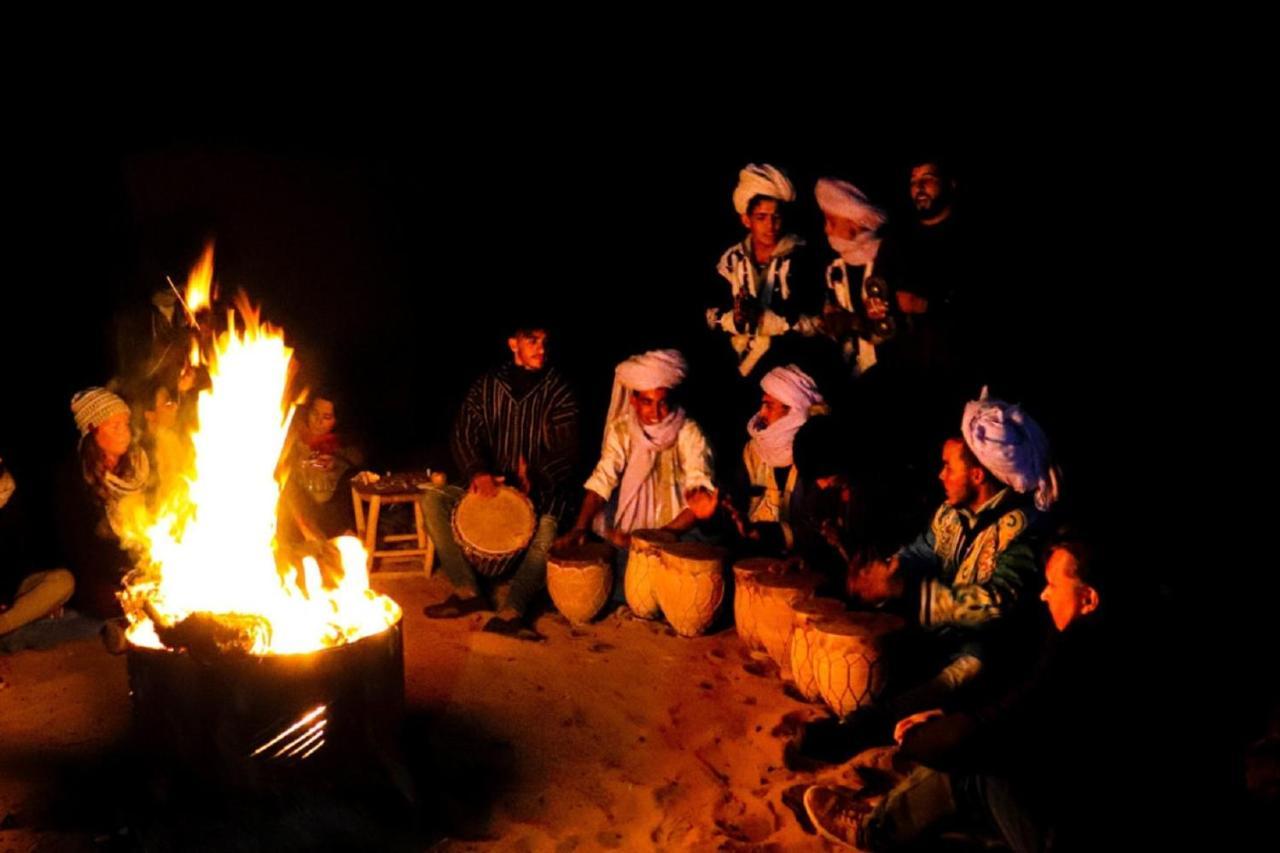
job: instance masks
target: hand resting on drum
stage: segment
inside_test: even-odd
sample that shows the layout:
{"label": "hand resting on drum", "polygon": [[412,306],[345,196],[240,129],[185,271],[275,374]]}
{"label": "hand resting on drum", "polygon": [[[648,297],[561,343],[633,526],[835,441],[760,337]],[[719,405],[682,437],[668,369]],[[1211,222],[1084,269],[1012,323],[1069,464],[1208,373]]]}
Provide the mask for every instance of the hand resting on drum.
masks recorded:
{"label": "hand resting on drum", "polygon": [[846,579],[846,588],[849,595],[858,598],[867,603],[873,604],[901,596],[905,585],[903,578],[899,574],[899,560],[896,555],[887,562],[883,560],[873,560],[864,563],[850,562]]}
{"label": "hand resting on drum", "polygon": [[569,548],[581,546],[586,540],[587,530],[574,528],[568,531],[556,539],[553,545],[553,549],[559,551]]}
{"label": "hand resting on drum", "polygon": [[472,476],[469,488],[470,492],[478,495],[483,498],[492,498],[496,496],[498,492],[498,488],[504,481],[505,477],[496,477],[487,473],[478,473]]}

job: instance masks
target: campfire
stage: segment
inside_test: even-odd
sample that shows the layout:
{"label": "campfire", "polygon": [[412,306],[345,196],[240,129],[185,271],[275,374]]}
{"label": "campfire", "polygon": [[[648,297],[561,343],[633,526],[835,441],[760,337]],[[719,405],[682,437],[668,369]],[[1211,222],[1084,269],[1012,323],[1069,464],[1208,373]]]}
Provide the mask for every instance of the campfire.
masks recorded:
{"label": "campfire", "polygon": [[297,401],[288,398],[294,360],[281,330],[265,324],[243,295],[217,335],[210,328],[215,319],[209,306],[214,260],[211,245],[191,272],[183,305],[203,332],[190,353],[191,362],[208,368],[210,386],[198,395],[198,426],[190,437],[195,452],[182,477],[146,511],[130,521],[127,539],[139,558],[121,596],[130,624],[126,635],[133,648],[158,649],[202,646],[258,656],[304,654],[355,642],[384,631],[398,622],[402,614],[395,602],[368,589],[367,554],[356,537],[341,537],[303,556],[287,553],[276,539],[277,510],[285,475],[279,463]]}

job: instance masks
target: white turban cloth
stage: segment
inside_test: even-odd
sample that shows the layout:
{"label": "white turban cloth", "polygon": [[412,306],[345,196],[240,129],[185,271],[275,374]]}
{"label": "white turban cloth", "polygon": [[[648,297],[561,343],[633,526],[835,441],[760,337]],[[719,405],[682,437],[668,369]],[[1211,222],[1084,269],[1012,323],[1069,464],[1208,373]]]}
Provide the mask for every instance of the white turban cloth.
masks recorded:
{"label": "white turban cloth", "polygon": [[849,219],[864,228],[874,231],[881,227],[887,219],[885,212],[869,202],[865,194],[855,186],[847,181],[826,177],[818,180],[815,187],[815,199],[824,213]]}
{"label": "white turban cloth", "polygon": [[1019,407],[990,397],[985,386],[978,400],[967,403],[964,410],[961,427],[963,439],[978,461],[1001,482],[1021,494],[1034,492],[1035,505],[1042,511],[1047,511],[1059,497],[1058,474],[1051,464],[1048,441],[1039,425]]}
{"label": "white turban cloth", "polygon": [[758,416],[753,416],[748,423],[748,432],[761,458],[771,467],[790,467],[793,463],[792,451],[795,435],[809,418],[811,407],[823,403],[823,398],[812,378],[795,365],[774,368],[763,377],[760,384],[764,392],[788,406],[788,413],[771,425],[765,426]]}
{"label": "white turban cloth", "polygon": [[756,196],[766,196],[790,203],[795,197],[795,191],[789,179],[778,169],[768,164],[749,164],[739,173],[739,181],[733,193],[733,203],[736,211],[740,214],[746,214],[751,199]]}
{"label": "white turban cloth", "polygon": [[825,214],[841,217],[857,223],[862,230],[853,240],[828,234],[828,243],[847,263],[859,266],[865,266],[874,260],[878,251],[880,239],[877,233],[887,219],[885,212],[870,203],[863,192],[848,182],[832,178],[821,178],[815,186],[815,198]]}
{"label": "white turban cloth", "polygon": [[687,364],[680,351],[668,349],[651,351],[630,358],[617,365],[605,435],[606,444],[610,426],[619,416],[628,418],[631,441],[629,455],[619,488],[617,512],[615,518],[620,529],[630,529],[627,523],[653,503],[653,483],[650,477],[659,454],[674,445],[685,422],[686,416],[683,408],[673,408],[662,422],[644,426],[636,416],[629,400],[632,391],[646,391],[662,388],[672,389],[680,385],[687,375]]}

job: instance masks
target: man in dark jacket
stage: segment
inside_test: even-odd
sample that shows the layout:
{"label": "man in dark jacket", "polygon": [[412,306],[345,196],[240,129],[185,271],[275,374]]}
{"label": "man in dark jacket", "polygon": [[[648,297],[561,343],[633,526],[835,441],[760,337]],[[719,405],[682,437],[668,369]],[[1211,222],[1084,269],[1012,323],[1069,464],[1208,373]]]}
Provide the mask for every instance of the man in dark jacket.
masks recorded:
{"label": "man in dark jacket", "polygon": [[1103,642],[1101,564],[1087,543],[1069,536],[1054,542],[1045,565],[1046,585],[1039,598],[1046,603],[1054,628],[1029,679],[993,702],[965,712],[945,713],[940,709],[917,713],[898,722],[894,732],[902,757],[921,765],[872,809],[864,801],[833,788],[815,785],[805,793],[806,811],[823,836],[846,846],[872,850],[891,849],[914,844],[946,819],[959,815],[993,823],[1014,851],[1043,850],[1052,834],[1057,844],[1084,842],[1083,836],[1101,828],[1103,769],[1114,753],[1107,745],[1115,728],[1114,701],[1105,696],[1105,668],[1110,654]]}

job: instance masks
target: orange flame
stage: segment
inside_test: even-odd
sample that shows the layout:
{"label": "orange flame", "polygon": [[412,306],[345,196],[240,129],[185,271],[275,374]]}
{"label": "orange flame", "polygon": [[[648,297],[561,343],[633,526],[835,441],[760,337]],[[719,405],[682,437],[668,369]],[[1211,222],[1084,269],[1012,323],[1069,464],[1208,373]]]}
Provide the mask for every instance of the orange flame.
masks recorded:
{"label": "orange flame", "polygon": [[402,615],[395,601],[369,590],[366,551],[354,536],[334,540],[343,573],[338,580],[324,579],[319,564],[310,556],[281,572],[277,565],[276,519],[282,484],[274,477],[294,412],[293,404],[283,404],[292,368],[292,354],[280,331],[262,323],[245,301],[240,306],[242,325],[237,329],[235,311],[228,311],[228,327],[214,342],[208,360],[211,387],[201,391],[198,401],[198,427],[190,437],[195,451],[181,484],[156,500],[156,510],[126,524],[125,542],[144,555],[137,570],[128,576],[122,599],[131,624],[127,636],[135,646],[164,648],[152,617],[169,627],[198,612],[235,624],[253,623],[252,654],[303,653],[356,640],[383,631]]}
{"label": "orange flame", "polygon": [[185,297],[185,302],[188,313],[193,317],[201,310],[211,306],[211,292],[213,280],[213,271],[214,245],[211,240],[206,245],[200,258],[190,271],[188,278]]}

